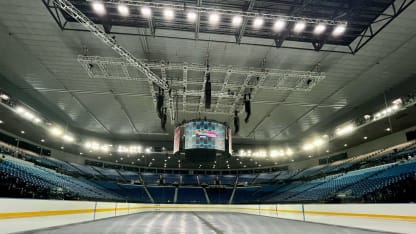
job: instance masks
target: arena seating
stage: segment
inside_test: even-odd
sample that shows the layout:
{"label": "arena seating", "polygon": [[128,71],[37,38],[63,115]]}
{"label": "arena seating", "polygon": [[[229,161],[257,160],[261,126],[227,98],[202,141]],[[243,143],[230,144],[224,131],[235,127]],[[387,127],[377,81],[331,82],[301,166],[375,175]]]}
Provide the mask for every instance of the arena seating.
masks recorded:
{"label": "arena seating", "polygon": [[147,188],[153,198],[155,203],[173,203],[174,199],[175,187],[171,186],[148,186]]}
{"label": "arena seating", "polygon": [[330,201],[336,197],[341,196],[358,201],[367,195],[404,182],[414,177],[416,170],[416,161],[413,157],[416,153],[415,144],[411,142],[394,147],[379,150],[328,164],[315,166],[301,170],[291,170],[234,175],[180,174],[137,172],[126,170],[84,165],[66,162],[55,158],[22,152],[17,153],[12,149],[1,145],[0,150],[3,154],[0,164],[1,188],[1,196],[46,198],[121,201],[150,202],[152,197],[155,203],[203,203],[220,204],[237,203],[313,202]]}
{"label": "arena seating", "polygon": [[206,204],[207,202],[203,189],[199,187],[179,187],[178,190],[177,203],[189,203],[202,204]]}

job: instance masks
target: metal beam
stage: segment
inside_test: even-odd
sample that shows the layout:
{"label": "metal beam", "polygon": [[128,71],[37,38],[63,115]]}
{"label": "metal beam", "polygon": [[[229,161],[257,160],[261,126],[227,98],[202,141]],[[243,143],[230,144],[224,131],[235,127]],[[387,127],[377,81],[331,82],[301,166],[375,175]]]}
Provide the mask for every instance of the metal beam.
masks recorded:
{"label": "metal beam", "polygon": [[[173,9],[177,11],[192,11],[196,13],[204,13],[217,12],[222,15],[229,16],[241,15],[243,17],[253,18],[257,17],[261,17],[266,20],[282,19],[286,21],[296,22],[300,20],[304,21],[311,24],[322,23],[329,25],[345,24],[348,22],[343,21],[328,19],[323,19],[304,17],[299,17],[288,15],[268,14],[239,10],[224,9],[209,7],[202,7],[202,0],[200,5],[198,7],[198,0],[196,6],[187,5],[185,9],[183,4],[164,3],[157,1],[150,2],[139,0],[104,0],[103,3],[108,4],[112,4],[116,5],[122,3],[134,7],[141,7],[146,6],[148,7],[161,9],[168,8]],[[90,2],[95,0],[86,0]]]}
{"label": "metal beam", "polygon": [[[236,43],[239,44],[240,44],[242,38],[244,34],[246,26],[248,22],[248,17],[245,16],[244,15],[242,24],[238,33],[236,36]],[[250,0],[249,5],[247,8],[246,12],[248,12],[252,11],[254,6],[255,0]]]}
{"label": "metal beam", "polygon": [[[229,80],[231,76],[232,72],[231,67],[230,70],[227,71],[224,79],[224,83],[222,85],[221,91],[219,92],[223,93],[227,91],[228,91],[227,88]],[[222,101],[222,96],[218,97],[216,106],[215,107],[215,111],[217,111],[220,105],[221,99]],[[212,87],[212,82],[211,85]]]}
{"label": "metal beam", "polygon": [[[197,40],[199,39],[200,23],[200,13],[198,10],[196,13],[197,15],[195,25],[195,39]],[[202,3],[202,0],[197,0],[197,7],[201,7]]]}
{"label": "metal beam", "polygon": [[80,23],[97,37],[104,43],[107,45],[141,72],[152,82],[156,83],[160,87],[165,90],[169,90],[168,85],[160,78],[155,74],[139,60],[135,57],[128,51],[124,48],[119,45],[115,40],[104,32],[99,28],[87,17],[67,0],[54,0],[60,8]]}
{"label": "metal beam", "polygon": [[355,54],[377,35],[389,24],[413,3],[416,1],[414,0],[392,0],[390,4],[384,12],[394,12],[390,15],[386,14],[383,14],[378,17],[361,33],[359,37],[355,39],[353,43],[350,44],[351,47],[353,47],[353,54]]}

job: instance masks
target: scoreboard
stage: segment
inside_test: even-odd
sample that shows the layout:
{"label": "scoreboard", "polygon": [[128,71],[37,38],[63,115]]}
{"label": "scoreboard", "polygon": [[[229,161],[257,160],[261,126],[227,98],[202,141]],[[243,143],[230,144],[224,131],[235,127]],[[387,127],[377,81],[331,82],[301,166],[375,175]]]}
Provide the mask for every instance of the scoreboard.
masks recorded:
{"label": "scoreboard", "polygon": [[231,130],[226,124],[222,123],[212,120],[201,120],[197,119],[186,122],[179,126],[175,127],[174,146],[174,154],[178,152],[182,147],[185,151],[194,150],[213,150],[223,152],[231,152],[231,135],[230,137]]}

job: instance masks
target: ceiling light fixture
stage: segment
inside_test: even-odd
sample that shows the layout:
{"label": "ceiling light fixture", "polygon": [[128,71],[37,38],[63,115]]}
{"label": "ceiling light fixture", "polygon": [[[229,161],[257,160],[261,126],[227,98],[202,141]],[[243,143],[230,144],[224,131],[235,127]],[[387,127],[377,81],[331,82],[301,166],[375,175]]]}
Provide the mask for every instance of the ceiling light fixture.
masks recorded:
{"label": "ceiling light fixture", "polygon": [[119,4],[117,8],[120,15],[123,16],[128,16],[129,14],[129,8],[124,4]]}
{"label": "ceiling light fixture", "polygon": [[333,36],[339,36],[343,34],[346,30],[346,25],[340,25],[336,26],[332,33]]}
{"label": "ceiling light fixture", "polygon": [[238,15],[237,15],[233,17],[232,22],[232,26],[237,27],[239,27],[242,23],[243,19],[242,16]]}
{"label": "ceiling light fixture", "polygon": [[74,137],[71,136],[66,134],[62,136],[62,139],[66,142],[73,142],[75,140]]}
{"label": "ceiling light fixture", "polygon": [[317,25],[316,25],[314,29],[314,34],[318,35],[323,33],[326,29],[326,25],[322,23],[321,23]]}
{"label": "ceiling light fixture", "polygon": [[194,22],[196,21],[197,15],[195,12],[188,12],[187,15],[187,19],[188,21],[193,23]]}
{"label": "ceiling light fixture", "polygon": [[299,33],[303,31],[306,27],[306,23],[304,21],[300,21],[296,23],[293,30],[294,30],[295,33]]}
{"label": "ceiling light fixture", "polygon": [[313,149],[314,147],[312,144],[308,143],[307,143],[303,145],[302,149],[305,151],[309,151]]}
{"label": "ceiling light fixture", "polygon": [[283,30],[284,29],[286,25],[286,21],[285,21],[282,19],[278,19],[274,24],[273,29],[275,32],[279,32]]}
{"label": "ceiling light fixture", "polygon": [[150,18],[152,14],[152,12],[150,8],[145,6],[141,8],[141,14],[146,18]]}
{"label": "ceiling light fixture", "polygon": [[7,95],[3,93],[3,94],[0,95],[0,98],[6,101],[10,99],[11,98]]}
{"label": "ceiling light fixture", "polygon": [[95,12],[99,15],[102,15],[106,14],[106,10],[104,4],[100,1],[96,1],[92,2],[92,7]]}
{"label": "ceiling light fixture", "polygon": [[164,10],[163,14],[165,19],[168,20],[173,20],[175,15],[174,11],[172,9],[168,8]]}
{"label": "ceiling light fixture", "polygon": [[264,22],[263,18],[257,17],[259,18],[255,18],[253,22],[253,26],[255,29],[259,29],[263,24]]}
{"label": "ceiling light fixture", "polygon": [[211,13],[209,16],[209,23],[213,25],[215,25],[219,23],[220,19],[220,15],[217,13]]}
{"label": "ceiling light fixture", "polygon": [[351,133],[355,130],[355,126],[352,124],[348,124],[348,125],[341,127],[340,127],[335,130],[335,134],[338,136],[341,136],[346,135]]}
{"label": "ceiling light fixture", "polygon": [[62,135],[63,132],[62,129],[61,129],[58,127],[53,127],[49,130],[51,134],[55,136],[59,136]]}

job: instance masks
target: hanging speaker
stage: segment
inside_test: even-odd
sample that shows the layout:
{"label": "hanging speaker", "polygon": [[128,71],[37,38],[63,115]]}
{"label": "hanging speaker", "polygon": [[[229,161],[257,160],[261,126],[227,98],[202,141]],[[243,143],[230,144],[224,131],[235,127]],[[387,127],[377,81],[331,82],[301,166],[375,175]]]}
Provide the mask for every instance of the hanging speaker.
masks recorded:
{"label": "hanging speaker", "polygon": [[211,105],[211,86],[210,77],[210,73],[208,72],[206,76],[208,77],[206,77],[205,90],[205,107],[206,109],[210,109]]}

